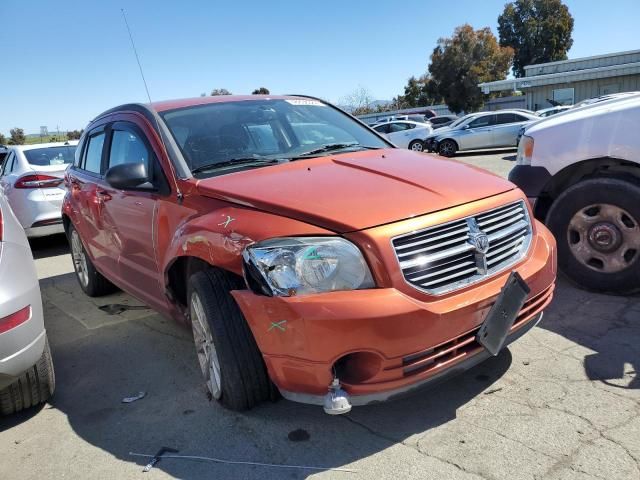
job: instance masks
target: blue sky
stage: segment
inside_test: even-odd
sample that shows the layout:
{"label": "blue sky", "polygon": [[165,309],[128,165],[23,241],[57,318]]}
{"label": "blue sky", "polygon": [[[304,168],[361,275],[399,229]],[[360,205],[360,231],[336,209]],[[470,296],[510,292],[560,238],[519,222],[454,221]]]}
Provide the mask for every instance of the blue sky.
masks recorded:
{"label": "blue sky", "polygon": [[[14,125],[24,128],[27,133],[37,133],[40,125],[63,130],[83,128],[90,119],[106,109],[121,103],[147,101],[119,8],[125,8],[134,35],[153,99],[192,97],[221,86],[235,93],[250,93],[255,87],[266,86],[273,93],[306,93],[337,102],[360,85],[368,89],[376,99],[389,99],[401,92],[408,77],[425,72],[430,54],[440,36],[449,36],[457,25],[469,23],[476,28],[488,26],[497,34],[497,20],[506,0],[476,0],[332,1],[200,1],[162,2],[157,0],[85,1],[0,0],[0,47],[4,61],[0,81],[0,132],[6,134]],[[573,47],[568,54],[571,58],[639,48],[640,0],[565,0],[575,20]]]}

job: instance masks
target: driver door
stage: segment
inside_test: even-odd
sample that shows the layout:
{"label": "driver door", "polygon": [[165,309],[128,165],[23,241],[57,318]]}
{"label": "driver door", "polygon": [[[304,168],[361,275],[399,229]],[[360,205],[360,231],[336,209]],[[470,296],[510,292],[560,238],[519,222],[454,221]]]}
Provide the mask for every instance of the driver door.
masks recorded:
{"label": "driver door", "polygon": [[496,114],[489,114],[480,116],[469,123],[469,127],[461,138],[460,147],[463,149],[476,149],[489,148],[493,146],[493,129],[495,125]]}

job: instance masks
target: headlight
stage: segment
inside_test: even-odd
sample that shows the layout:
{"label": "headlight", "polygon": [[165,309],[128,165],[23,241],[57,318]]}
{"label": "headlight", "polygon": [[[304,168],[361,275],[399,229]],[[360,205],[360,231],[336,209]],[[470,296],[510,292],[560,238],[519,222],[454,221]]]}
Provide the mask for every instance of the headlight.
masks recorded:
{"label": "headlight", "polygon": [[523,135],[520,140],[517,153],[516,160],[516,165],[531,165],[531,161],[534,147],[534,140],[531,136]]}
{"label": "headlight", "polygon": [[359,249],[347,240],[337,237],[289,237],[272,239],[256,243],[246,248],[243,254],[245,274],[248,285],[253,291],[271,296],[293,296],[333,291],[371,288],[375,286],[369,269]]}

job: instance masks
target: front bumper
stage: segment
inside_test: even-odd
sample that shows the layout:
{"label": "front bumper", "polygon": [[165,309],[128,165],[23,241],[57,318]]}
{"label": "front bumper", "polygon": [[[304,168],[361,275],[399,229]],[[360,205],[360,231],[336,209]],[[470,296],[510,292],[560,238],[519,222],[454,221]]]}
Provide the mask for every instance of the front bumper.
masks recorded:
{"label": "front bumper", "polygon": [[[234,296],[250,326],[261,351],[271,378],[286,398],[309,403],[319,403],[333,379],[333,372],[344,358],[350,358],[347,368],[338,373],[343,388],[350,396],[353,405],[361,405],[393,397],[447,375],[470,367],[486,358],[487,351],[475,342],[475,335],[509,275],[509,269],[486,281],[440,297],[433,297],[403,286],[365,290],[336,292],[300,297],[268,297],[256,295],[250,291],[234,291]],[[512,329],[509,342],[513,340],[535,325],[544,309],[552,300],[556,271],[555,241],[546,228],[538,223],[527,257],[513,267],[529,285],[531,293]]]}
{"label": "front bumper", "polygon": [[42,305],[39,285],[31,252],[28,247],[8,242],[3,242],[0,247],[0,307],[0,318],[4,318],[22,309],[27,306],[31,306],[31,315],[28,320],[5,332],[0,334],[0,390],[15,381],[20,375],[37,363],[43,352],[46,336],[44,326]]}

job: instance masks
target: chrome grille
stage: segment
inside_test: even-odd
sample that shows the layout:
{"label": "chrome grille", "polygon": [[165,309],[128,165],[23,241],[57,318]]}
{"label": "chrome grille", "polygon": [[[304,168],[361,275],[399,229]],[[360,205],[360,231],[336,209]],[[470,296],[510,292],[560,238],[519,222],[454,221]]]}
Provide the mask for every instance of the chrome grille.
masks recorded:
{"label": "chrome grille", "polygon": [[392,244],[405,279],[410,284],[416,288],[434,294],[442,294],[484,279],[512,265],[522,258],[528,249],[531,239],[531,225],[527,209],[523,201],[519,201],[492,210],[441,225],[402,235],[393,239]]}

